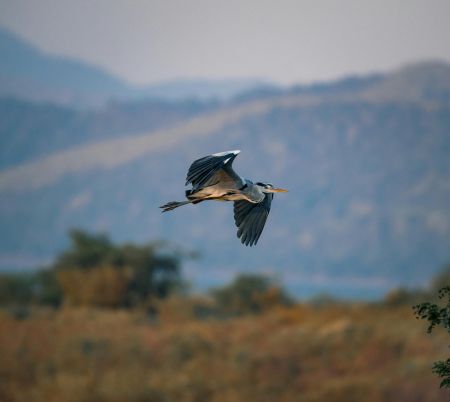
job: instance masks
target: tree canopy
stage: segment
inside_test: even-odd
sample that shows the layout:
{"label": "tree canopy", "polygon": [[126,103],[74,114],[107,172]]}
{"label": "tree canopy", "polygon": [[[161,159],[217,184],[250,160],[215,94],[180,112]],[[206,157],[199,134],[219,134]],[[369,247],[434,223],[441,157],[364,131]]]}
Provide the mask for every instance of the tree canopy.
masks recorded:
{"label": "tree canopy", "polygon": [[[430,333],[437,327],[444,327],[450,335],[450,286],[445,286],[438,291],[438,298],[444,301],[444,305],[429,302],[425,302],[418,304],[413,307],[417,318],[423,319],[428,321],[428,325],[427,332]],[[444,361],[438,361],[433,364],[433,372],[443,379],[442,380],[440,385],[441,387],[450,388],[450,358],[448,358]]]}
{"label": "tree canopy", "polygon": [[240,315],[252,313],[259,313],[272,307],[278,305],[283,305],[291,303],[290,299],[285,293],[281,287],[274,283],[272,279],[266,276],[251,274],[241,274],[234,279],[230,284],[223,287],[212,290],[211,293],[216,303],[219,313],[231,315]]}
{"label": "tree canopy", "polygon": [[132,307],[147,304],[156,298],[164,298],[176,287],[180,284],[180,270],[181,260],[185,255],[164,242],[155,242],[142,245],[130,244],[116,244],[105,234],[94,234],[79,230],[73,230],[69,233],[70,239],[70,246],[60,254],[51,265],[31,273],[1,275],[0,280],[0,304],[27,304],[31,303],[57,305],[62,304],[110,307]]}

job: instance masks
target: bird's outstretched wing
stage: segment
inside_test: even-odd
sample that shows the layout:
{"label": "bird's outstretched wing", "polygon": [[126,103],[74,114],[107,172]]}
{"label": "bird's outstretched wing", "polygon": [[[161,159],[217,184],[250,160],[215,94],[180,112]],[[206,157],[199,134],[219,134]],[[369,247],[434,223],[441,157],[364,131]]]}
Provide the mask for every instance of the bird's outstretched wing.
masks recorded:
{"label": "bird's outstretched wing", "polygon": [[249,246],[256,245],[265,225],[268,216],[270,211],[271,203],[273,198],[273,194],[265,194],[265,198],[259,203],[253,203],[242,200],[234,202],[234,217],[236,225],[238,228],[237,237],[241,239],[242,244]]}
{"label": "bird's outstretched wing", "polygon": [[194,188],[199,188],[211,185],[219,181],[228,181],[231,183],[236,183],[236,186],[231,186],[239,188],[245,184],[239,175],[233,170],[232,165],[233,161],[240,152],[240,150],[228,151],[215,154],[204,157],[197,160],[192,163],[188,171],[186,179],[186,184],[187,186],[190,182]]}

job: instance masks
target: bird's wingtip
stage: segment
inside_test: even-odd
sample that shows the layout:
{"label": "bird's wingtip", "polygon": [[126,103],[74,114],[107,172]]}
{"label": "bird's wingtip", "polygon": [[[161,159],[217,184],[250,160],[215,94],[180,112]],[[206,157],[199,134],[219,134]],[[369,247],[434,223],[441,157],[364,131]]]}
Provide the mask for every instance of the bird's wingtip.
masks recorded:
{"label": "bird's wingtip", "polygon": [[213,154],[211,155],[214,156],[223,156],[228,154],[232,154],[237,155],[242,151],[240,150],[229,150],[231,151],[226,151]]}

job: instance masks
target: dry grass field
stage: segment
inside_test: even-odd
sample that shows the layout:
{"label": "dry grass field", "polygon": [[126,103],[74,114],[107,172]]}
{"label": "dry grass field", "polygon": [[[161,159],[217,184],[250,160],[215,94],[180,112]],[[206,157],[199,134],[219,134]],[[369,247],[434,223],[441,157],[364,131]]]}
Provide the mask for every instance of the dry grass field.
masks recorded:
{"label": "dry grass field", "polygon": [[382,402],[397,401],[440,402],[448,398],[448,390],[439,390],[439,380],[430,370],[432,362],[446,356],[448,351],[448,335],[442,330],[427,336],[424,323],[416,320],[409,306],[389,307],[382,305],[342,304],[319,306],[301,304],[290,307],[276,307],[263,314],[226,319],[198,319],[193,316],[195,301],[172,299],[161,304],[158,319],[151,319],[138,311],[62,308],[56,311],[37,309],[22,317],[4,311],[0,311],[0,401],[5,402],[223,402],[359,401]]}

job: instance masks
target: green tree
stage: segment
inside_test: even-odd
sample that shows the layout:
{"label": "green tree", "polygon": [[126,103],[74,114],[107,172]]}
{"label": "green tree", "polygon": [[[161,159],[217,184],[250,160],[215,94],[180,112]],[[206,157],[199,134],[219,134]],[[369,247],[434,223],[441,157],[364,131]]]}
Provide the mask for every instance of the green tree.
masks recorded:
{"label": "green tree", "polygon": [[58,270],[75,269],[83,269],[87,270],[109,262],[113,259],[117,251],[113,244],[105,234],[90,234],[84,231],[76,229],[69,232],[70,242],[69,248],[59,255],[51,268]]}
{"label": "green tree", "polygon": [[192,256],[180,251],[163,242],[155,242],[143,245],[126,244],[120,245],[115,244],[104,234],[92,234],[79,230],[72,230],[70,234],[70,244],[67,250],[63,251],[50,266],[33,272],[21,273],[0,274],[0,305],[19,305],[42,304],[57,306],[63,301],[76,305],[93,305],[107,307],[131,307],[145,304],[156,298],[163,298],[183,285],[180,279],[180,265],[183,258]]}
{"label": "green tree", "polygon": [[0,305],[19,305],[42,304],[54,306],[58,306],[62,299],[62,294],[55,275],[51,270],[39,270],[35,272],[15,273],[6,273],[0,275]]}
{"label": "green tree", "polygon": [[259,275],[247,274],[237,276],[232,283],[224,287],[212,290],[211,293],[215,301],[219,313],[231,315],[256,314],[278,305],[286,305],[290,303],[290,300],[281,287],[276,285],[269,277]]}
{"label": "green tree", "polygon": [[[58,279],[66,299],[75,304],[130,307],[146,303],[152,298],[164,298],[180,283],[180,261],[186,255],[162,242],[149,243],[141,246],[130,244],[116,245],[104,234],[90,234],[80,230],[72,230],[70,234],[71,246],[57,258],[51,269],[57,272]],[[115,288],[116,294],[111,294]]]}
{"label": "green tree", "polygon": [[34,278],[35,278],[32,291],[33,293],[33,300],[36,304],[40,304],[49,305],[55,307],[59,306],[61,304],[63,296],[56,275],[54,271],[50,269],[40,269],[34,274]]}
{"label": "green tree", "polygon": [[[438,291],[438,298],[444,301],[443,305],[427,302],[418,304],[413,307],[417,318],[427,320],[429,324],[426,332],[431,333],[435,327],[443,327],[450,333],[450,286],[445,286]],[[438,361],[433,364],[433,372],[443,379],[440,385],[442,387],[450,388],[450,358],[448,358],[444,361]]]}
{"label": "green tree", "polygon": [[32,275],[28,274],[18,274],[6,273],[0,275],[0,305],[17,304],[27,304],[31,302],[33,295],[32,291],[33,285],[33,279]]}

